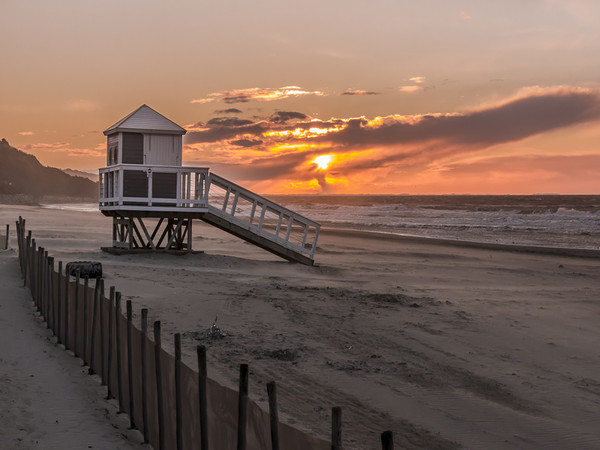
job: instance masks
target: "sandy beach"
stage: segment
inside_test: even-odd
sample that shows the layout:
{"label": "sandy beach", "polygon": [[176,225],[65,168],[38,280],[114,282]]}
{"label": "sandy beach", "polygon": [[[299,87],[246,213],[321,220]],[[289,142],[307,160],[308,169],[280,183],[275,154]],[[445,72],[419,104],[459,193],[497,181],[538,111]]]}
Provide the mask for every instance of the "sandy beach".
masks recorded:
{"label": "sandy beach", "polygon": [[[600,448],[597,420],[600,409],[600,359],[598,322],[600,315],[600,258],[520,252],[462,246],[374,234],[325,231],[320,236],[314,267],[292,264],[200,222],[194,222],[194,249],[204,252],[179,256],[152,254],[116,256],[102,252],[99,247],[111,245],[111,220],[100,213],[1,205],[0,227],[11,224],[11,246],[15,248],[14,222],[22,215],[37,242],[59,261],[92,260],[102,262],[107,286],[113,285],[134,303],[134,321],[138,321],[141,307],[149,307],[149,320],[162,320],[165,347],[172,342],[172,333],[183,332],[184,359],[193,368],[196,344],[208,346],[209,376],[228,386],[236,388],[239,363],[250,364],[250,397],[267,409],[266,382],[273,380],[278,384],[280,419],[322,439],[330,437],[331,407],[340,406],[343,411],[343,440],[345,449],[376,449],[383,431],[392,430],[397,448],[571,448]],[[208,341],[205,333],[217,316],[217,325],[228,333],[225,338]],[[4,260],[2,270],[18,276],[16,258]],[[65,377],[78,370],[65,368]]]}

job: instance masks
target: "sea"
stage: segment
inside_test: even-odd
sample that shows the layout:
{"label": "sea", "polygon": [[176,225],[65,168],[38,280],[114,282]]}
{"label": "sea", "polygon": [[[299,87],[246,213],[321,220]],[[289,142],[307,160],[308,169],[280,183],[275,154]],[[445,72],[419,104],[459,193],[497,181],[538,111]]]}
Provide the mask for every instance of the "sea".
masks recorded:
{"label": "sea", "polygon": [[468,242],[600,250],[600,195],[385,195],[340,195],[294,196],[271,196],[274,201],[318,222],[324,227],[374,231],[401,235]]}
{"label": "sea", "polygon": [[[274,195],[267,198],[321,224],[322,228],[333,228],[387,233],[406,236],[453,240],[467,242],[600,250],[600,195],[372,195]],[[52,204],[44,207],[92,212],[98,210],[96,204]]]}

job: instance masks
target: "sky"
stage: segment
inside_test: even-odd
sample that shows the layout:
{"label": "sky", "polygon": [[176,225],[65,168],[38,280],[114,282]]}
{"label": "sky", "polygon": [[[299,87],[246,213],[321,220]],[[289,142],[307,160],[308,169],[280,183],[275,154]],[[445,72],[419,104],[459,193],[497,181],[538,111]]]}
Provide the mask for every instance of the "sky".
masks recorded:
{"label": "sky", "polygon": [[504,0],[500,2],[456,0],[405,1],[401,0],[206,1],[108,0],[0,0],[0,136],[19,149],[35,155],[44,165],[90,171],[106,165],[106,138],[101,132],[145,103],[189,131],[184,137],[183,161],[186,165],[203,167],[263,194],[600,194],[600,2],[596,0]]}

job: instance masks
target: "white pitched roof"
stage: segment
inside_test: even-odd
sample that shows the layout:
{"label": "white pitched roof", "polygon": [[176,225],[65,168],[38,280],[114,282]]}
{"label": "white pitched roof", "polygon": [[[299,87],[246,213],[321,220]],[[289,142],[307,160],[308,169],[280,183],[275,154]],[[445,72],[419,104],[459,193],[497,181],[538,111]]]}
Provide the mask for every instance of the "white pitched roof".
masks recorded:
{"label": "white pitched roof", "polygon": [[134,111],[104,131],[104,135],[106,135],[121,131],[128,132],[147,132],[171,134],[178,134],[182,135],[186,133],[186,130],[154,110],[148,106],[144,104]]}

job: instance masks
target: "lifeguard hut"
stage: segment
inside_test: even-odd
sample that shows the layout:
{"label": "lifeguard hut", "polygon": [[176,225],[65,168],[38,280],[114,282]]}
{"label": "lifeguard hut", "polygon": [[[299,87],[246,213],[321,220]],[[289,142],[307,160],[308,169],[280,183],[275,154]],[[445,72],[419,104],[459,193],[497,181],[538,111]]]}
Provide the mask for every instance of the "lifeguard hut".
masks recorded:
{"label": "lifeguard hut", "polygon": [[146,105],[143,105],[104,131],[107,141],[107,167],[99,169],[99,209],[105,215],[113,218],[113,244],[110,250],[131,252],[142,251],[192,251],[192,224],[194,219],[199,219],[288,260],[312,265],[320,228],[319,224],[215,174],[204,167],[182,166],[182,138],[186,130]]}

